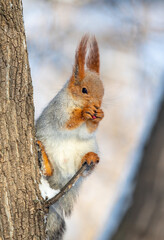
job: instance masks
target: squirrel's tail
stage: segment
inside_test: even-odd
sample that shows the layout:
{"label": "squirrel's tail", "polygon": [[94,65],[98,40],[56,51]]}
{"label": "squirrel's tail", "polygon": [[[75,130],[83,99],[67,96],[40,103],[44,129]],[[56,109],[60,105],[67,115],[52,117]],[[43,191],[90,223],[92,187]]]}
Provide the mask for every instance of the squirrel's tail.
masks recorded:
{"label": "squirrel's tail", "polygon": [[46,230],[47,238],[49,240],[61,240],[65,231],[66,227],[65,222],[63,218],[63,217],[58,214],[53,206],[52,205],[49,209],[49,212],[47,218]]}
{"label": "squirrel's tail", "polygon": [[54,204],[50,206],[49,211],[47,218],[46,231],[48,240],[61,240],[66,229],[66,225],[64,219],[65,216],[70,216],[71,212],[72,212],[74,203],[76,200],[78,192],[78,189],[81,183],[81,181],[80,181],[74,185],[69,191]]}

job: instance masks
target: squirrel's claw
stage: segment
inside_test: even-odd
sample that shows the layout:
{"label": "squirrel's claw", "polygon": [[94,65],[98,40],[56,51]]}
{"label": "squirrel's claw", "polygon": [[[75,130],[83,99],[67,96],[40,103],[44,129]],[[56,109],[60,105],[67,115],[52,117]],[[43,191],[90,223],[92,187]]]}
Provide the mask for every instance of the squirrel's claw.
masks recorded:
{"label": "squirrel's claw", "polygon": [[91,107],[84,108],[83,113],[82,111],[82,116],[84,120],[92,120],[96,122],[99,122],[104,117],[104,113],[103,113],[102,109],[99,108],[95,106],[91,106]]}
{"label": "squirrel's claw", "polygon": [[95,116],[95,120],[98,121],[102,120],[104,116],[104,113],[102,109],[97,109],[97,110],[94,116]]}

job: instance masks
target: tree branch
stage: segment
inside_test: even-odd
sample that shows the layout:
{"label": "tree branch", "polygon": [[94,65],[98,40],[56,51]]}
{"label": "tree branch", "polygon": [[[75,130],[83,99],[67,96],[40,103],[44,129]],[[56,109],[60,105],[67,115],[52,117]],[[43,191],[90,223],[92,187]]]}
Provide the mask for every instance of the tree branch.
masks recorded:
{"label": "tree branch", "polygon": [[65,193],[69,191],[72,187],[82,175],[83,174],[86,169],[87,171],[88,166],[86,162],[81,166],[81,167],[70,180],[61,190],[59,193],[52,198],[45,202],[45,208],[48,208],[59,200]]}

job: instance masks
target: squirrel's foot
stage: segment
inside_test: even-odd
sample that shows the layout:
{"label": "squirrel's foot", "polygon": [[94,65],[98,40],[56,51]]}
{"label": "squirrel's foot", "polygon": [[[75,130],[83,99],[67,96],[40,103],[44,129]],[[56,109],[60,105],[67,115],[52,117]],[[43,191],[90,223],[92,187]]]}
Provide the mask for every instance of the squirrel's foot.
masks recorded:
{"label": "squirrel's foot", "polygon": [[92,152],[88,152],[87,155],[86,153],[82,159],[82,163],[81,161],[82,165],[85,163],[87,163],[88,166],[94,165],[98,163],[99,161],[99,157],[96,153]]}
{"label": "squirrel's foot", "polygon": [[43,172],[43,175],[48,176],[52,176],[53,172],[53,169],[51,164],[45,151],[45,149],[41,141],[37,140],[36,143],[38,146],[38,153],[39,161],[41,164],[41,168]]}
{"label": "squirrel's foot", "polygon": [[98,107],[94,105],[89,107],[84,108],[84,110],[82,112],[82,116],[84,120],[91,120],[95,122],[99,122],[104,117],[104,113],[103,113],[102,109],[101,109]]}

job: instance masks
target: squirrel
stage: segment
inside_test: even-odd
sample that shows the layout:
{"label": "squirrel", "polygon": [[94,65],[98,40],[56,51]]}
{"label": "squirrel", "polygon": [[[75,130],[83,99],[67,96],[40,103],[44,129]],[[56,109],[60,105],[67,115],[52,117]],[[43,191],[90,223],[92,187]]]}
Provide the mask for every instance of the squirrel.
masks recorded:
{"label": "squirrel", "polygon": [[58,239],[62,239],[66,227],[64,218],[72,213],[73,206],[78,194],[78,190],[84,177],[90,173],[99,161],[98,150],[95,133],[100,121],[104,118],[104,114],[101,108],[102,100],[104,93],[104,89],[102,81],[100,79],[99,68],[100,64],[98,43],[95,37],[91,38],[89,50],[87,55],[89,37],[88,35],[84,35],[81,40],[76,51],[74,64],[72,74],[70,78],[56,96],[52,100],[44,110],[36,122],[36,136],[41,150],[44,168],[44,175],[48,181],[51,188],[56,189],[61,189],[72,177],[82,165],[86,162],[88,167],[87,172],[84,176],[80,177],[81,180],[76,182],[72,188],[54,204],[49,209],[46,226],[46,233],[49,240]]}

